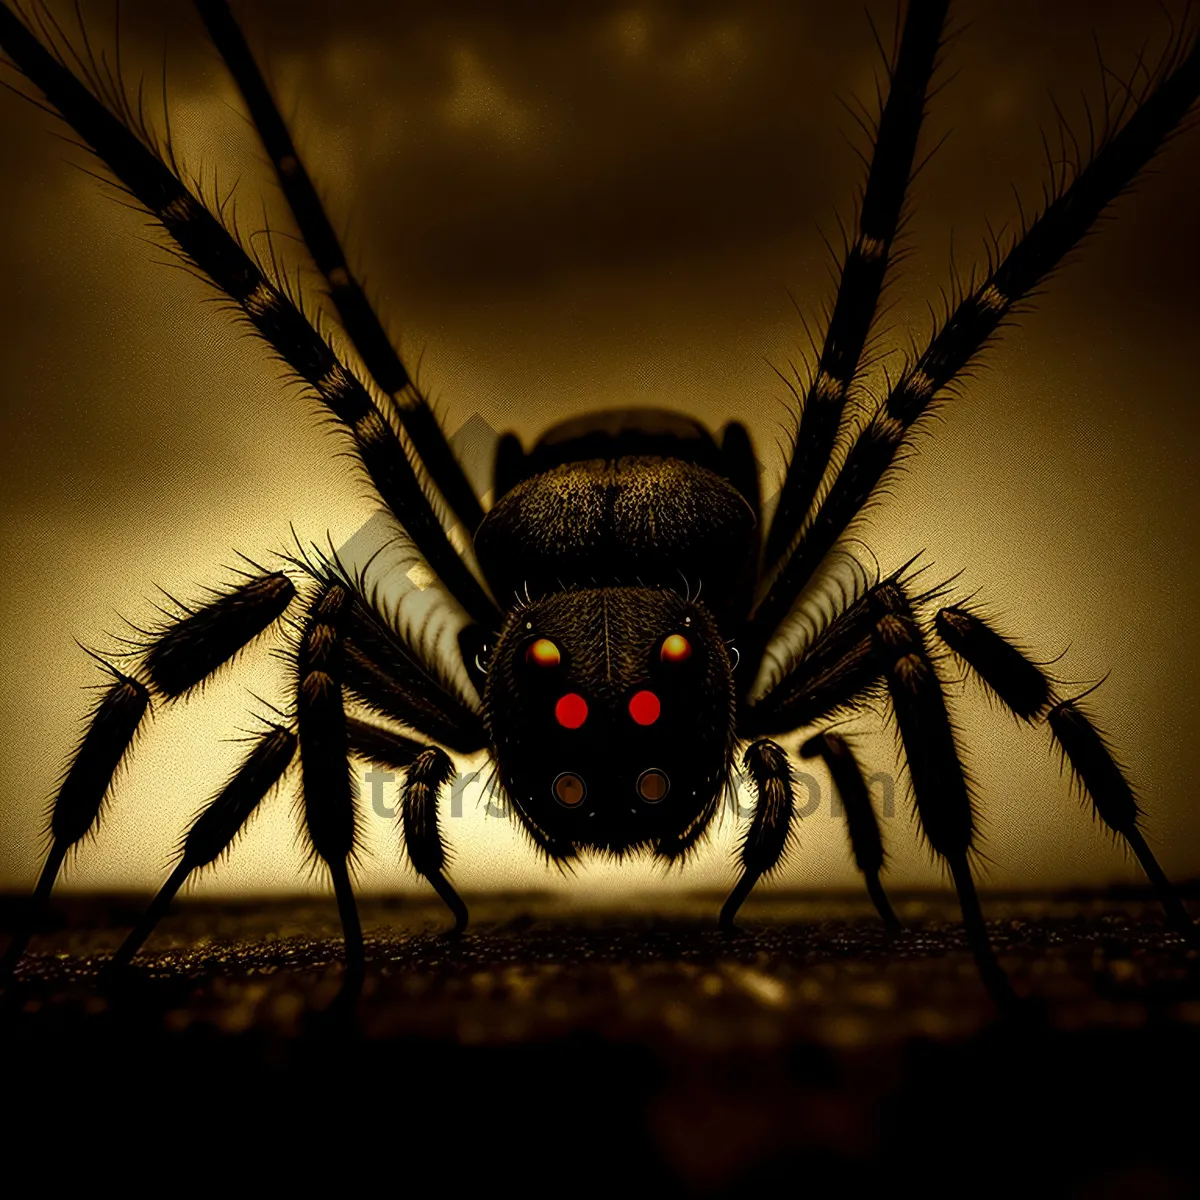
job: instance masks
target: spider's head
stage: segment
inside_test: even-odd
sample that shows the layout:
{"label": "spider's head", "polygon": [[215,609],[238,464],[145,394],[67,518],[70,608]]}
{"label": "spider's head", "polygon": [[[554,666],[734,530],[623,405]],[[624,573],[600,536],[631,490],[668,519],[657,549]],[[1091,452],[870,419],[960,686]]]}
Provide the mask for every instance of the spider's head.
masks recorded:
{"label": "spider's head", "polygon": [[511,614],[485,661],[484,709],[501,781],[517,814],[536,841],[554,857],[567,857],[586,847],[617,853],[647,846],[670,858],[682,853],[700,836],[717,806],[728,775],[734,739],[735,703],[731,664],[717,626],[706,609],[669,590],[623,587],[565,591],[551,595]]}

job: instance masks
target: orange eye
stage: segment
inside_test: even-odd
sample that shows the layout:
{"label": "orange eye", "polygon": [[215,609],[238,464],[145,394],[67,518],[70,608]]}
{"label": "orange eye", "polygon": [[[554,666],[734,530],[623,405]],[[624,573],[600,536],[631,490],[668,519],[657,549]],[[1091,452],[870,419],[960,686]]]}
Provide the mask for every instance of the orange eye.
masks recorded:
{"label": "orange eye", "polygon": [[640,690],[630,699],[628,709],[631,717],[638,725],[647,726],[654,724],[658,719],[661,713],[661,704],[658,698],[651,690]]}
{"label": "orange eye", "polygon": [[526,649],[526,661],[538,667],[547,668],[557,667],[561,662],[561,652],[554,642],[545,638],[538,638]]}
{"label": "orange eye", "polygon": [[555,707],[555,717],[559,724],[565,728],[573,730],[579,728],[586,722],[588,715],[588,706],[586,700],[577,693],[567,693],[558,700]]}
{"label": "orange eye", "polygon": [[692,648],[688,639],[681,634],[672,634],[665,639],[660,650],[660,659],[665,663],[682,663],[692,656]]}

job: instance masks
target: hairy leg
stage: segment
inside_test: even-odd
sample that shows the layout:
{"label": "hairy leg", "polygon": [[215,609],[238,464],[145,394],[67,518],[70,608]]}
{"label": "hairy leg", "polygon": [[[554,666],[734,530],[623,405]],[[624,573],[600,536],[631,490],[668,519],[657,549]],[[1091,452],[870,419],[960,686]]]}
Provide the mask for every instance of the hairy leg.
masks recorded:
{"label": "hairy leg", "polygon": [[1200,36],[1193,34],[1186,44],[1178,43],[1163,61],[1147,93],[1126,117],[1124,109],[1106,115],[1110,124],[1093,153],[1069,181],[1056,176],[1045,208],[1025,225],[1022,235],[994,264],[980,284],[963,297],[936,330],[923,350],[906,366],[873,417],[859,433],[808,528],[770,584],[755,610],[746,642],[748,678],[753,679],[763,649],[848,525],[863,509],[909,439],[913,425],[976,360],[1006,319],[1055,271],[1113,201],[1122,194],[1186,118],[1200,93]]}
{"label": "hairy leg", "polygon": [[861,769],[845,739],[835,733],[825,732],[809,739],[801,746],[800,754],[807,758],[821,757],[829,771],[842,802],[852,851],[857,866],[864,878],[868,893],[889,935],[895,938],[904,932],[882,886],[880,876],[885,863],[885,855],[881,831]]}
{"label": "hairy leg", "polygon": [[1172,925],[1192,944],[1200,944],[1200,933],[1146,842],[1138,823],[1142,813],[1133,790],[1102,733],[1077,699],[1061,699],[1042,669],[966,605],[942,608],[934,623],[941,639],[1014,714],[1031,725],[1044,721],[1079,786],[1092,802],[1094,814],[1133,850],[1154,888]]}
{"label": "hairy leg", "polygon": [[202,606],[179,605],[182,615],[171,616],[157,630],[141,631],[144,640],[136,644],[142,664],[128,673],[102,662],[111,680],[94,708],[53,803],[50,821],[50,848],[26,917],[0,962],[0,980],[10,974],[24,952],[69,850],[98,826],[117,771],[125,759],[155,695],[163,700],[181,697],[196,688],[283,615],[297,593],[288,577],[279,572],[254,576],[226,591],[214,594]]}
{"label": "hairy leg", "polygon": [[908,6],[896,60],[889,69],[889,92],[873,136],[872,153],[855,236],[842,261],[837,295],[830,313],[817,367],[804,395],[794,445],[766,542],[765,564],[770,567],[787,551],[802,528],[833,452],[851,386],[861,366],[867,341],[876,314],[914,165],[915,153],[930,84],[941,44],[949,0],[914,0]]}
{"label": "hairy leg", "polygon": [[43,45],[9,7],[0,2],[0,47],[106,166],[126,191],[156,219],[173,243],[181,261],[197,269],[240,309],[241,314],[296,375],[310,386],[333,417],[344,427],[375,489],[443,583],[474,620],[492,629],[498,616],[495,604],[451,543],[390,422],[363,384],[348,370],[279,283],[271,280],[224,226],[182,183],[173,164],[151,146],[148,132],[131,129]]}
{"label": "hairy leg", "polygon": [[771,739],[761,739],[752,743],[745,752],[742,763],[750,775],[756,794],[754,815],[739,847],[741,875],[720,913],[720,924],[726,928],[732,927],[738,911],[758,881],[779,865],[792,840],[792,824],[794,813],[793,777],[785,750]]}
{"label": "hairy leg", "polygon": [[483,519],[483,511],[427,400],[410,375],[345,258],[343,249],[252,53],[225,0],[196,0],[196,6],[214,43],[238,85],[312,258],[321,272],[347,334],[378,387],[391,398],[398,416],[429,476],[471,536]]}

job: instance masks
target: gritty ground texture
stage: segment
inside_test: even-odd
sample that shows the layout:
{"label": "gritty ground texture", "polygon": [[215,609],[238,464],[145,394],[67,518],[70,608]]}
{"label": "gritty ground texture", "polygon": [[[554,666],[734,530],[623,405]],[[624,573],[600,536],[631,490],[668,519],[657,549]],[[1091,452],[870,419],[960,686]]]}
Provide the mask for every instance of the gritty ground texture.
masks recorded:
{"label": "gritty ground texture", "polygon": [[[336,1012],[341,973],[335,911],[323,901],[179,905],[119,986],[103,970],[139,903],[109,898],[61,900],[2,1002],[7,1155],[132,1181],[197,1170],[215,1185],[361,1187],[367,1180],[396,1191],[518,1187],[526,1193],[766,1194],[779,1188],[850,1194],[896,1188],[928,1195],[1191,1196],[1200,1194],[1197,1081],[1200,1077],[1200,958],[1164,927],[1156,907],[1137,896],[987,898],[995,945],[1020,991],[1038,998],[1020,1021],[999,1021],[982,991],[945,897],[899,897],[898,912],[912,932],[892,945],[867,907],[850,900],[770,895],[746,907],[741,932],[724,935],[712,920],[720,898],[684,896],[651,910],[573,910],[548,897],[475,897],[471,931],[448,939],[438,907],[413,901],[363,902],[369,964],[365,992],[352,1018]],[[6,930],[21,911],[16,899],[0,903]]]}

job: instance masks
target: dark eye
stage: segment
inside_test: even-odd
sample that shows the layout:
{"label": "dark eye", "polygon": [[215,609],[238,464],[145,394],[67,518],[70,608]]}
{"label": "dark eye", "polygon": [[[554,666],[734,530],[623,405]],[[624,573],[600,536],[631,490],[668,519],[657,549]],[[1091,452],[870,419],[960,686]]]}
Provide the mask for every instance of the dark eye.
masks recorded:
{"label": "dark eye", "polygon": [[668,636],[663,642],[660,649],[660,659],[663,663],[676,664],[686,662],[692,655],[692,647],[690,642],[684,635],[676,633]]}
{"label": "dark eye", "polygon": [[631,717],[638,725],[647,726],[654,724],[658,719],[661,713],[661,704],[654,692],[647,690],[641,690],[634,694],[629,701],[628,709]]}
{"label": "dark eye", "polygon": [[557,667],[561,662],[561,652],[556,644],[552,640],[545,638],[539,638],[528,646],[525,656],[527,662],[536,667],[543,668],[550,668]]}
{"label": "dark eye", "polygon": [[557,702],[555,706],[555,717],[559,724],[565,728],[574,730],[579,728],[586,722],[588,715],[588,706],[586,700],[577,693],[565,693]]}

